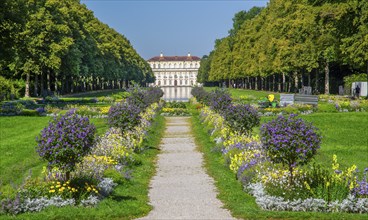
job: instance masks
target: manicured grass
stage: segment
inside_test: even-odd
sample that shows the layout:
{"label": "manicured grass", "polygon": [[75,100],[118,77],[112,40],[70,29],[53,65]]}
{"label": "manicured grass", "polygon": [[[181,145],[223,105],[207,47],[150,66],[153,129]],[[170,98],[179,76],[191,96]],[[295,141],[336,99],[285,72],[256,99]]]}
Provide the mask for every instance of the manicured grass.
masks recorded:
{"label": "manicured grass", "polygon": [[122,90],[116,89],[114,90],[105,90],[93,91],[81,93],[71,94],[63,96],[63,98],[69,97],[68,98],[74,97],[77,98],[96,98],[104,96],[110,96],[117,93],[122,92]]}
{"label": "manicured grass", "polygon": [[[10,194],[14,191],[12,186],[12,184],[19,185],[25,177],[29,176],[29,171],[32,170],[32,176],[40,176],[42,169],[42,167],[46,165],[46,162],[42,161],[35,150],[36,143],[35,139],[37,135],[39,135],[42,129],[48,125],[48,122],[53,119],[50,117],[37,117],[15,116],[13,117],[0,117],[0,191],[5,195]],[[91,122],[95,124],[97,129],[97,134],[102,134],[108,129],[106,119],[91,119]]]}
{"label": "manicured grass", "polygon": [[[229,89],[228,89],[233,99],[234,98],[240,98],[240,96],[245,96],[243,95],[249,96],[253,96],[258,100],[262,98],[266,97],[270,94],[274,94],[275,95],[275,99],[279,100],[280,96],[280,93],[273,92],[267,91],[245,90],[247,89],[235,89],[231,88]],[[214,90],[220,87],[205,87],[204,89],[207,91],[211,91]]]}
{"label": "manicured grass", "polygon": [[222,158],[221,153],[212,151],[215,144],[208,134],[207,130],[201,123],[197,112],[192,118],[192,129],[195,139],[200,151],[203,152],[205,161],[205,166],[208,172],[214,179],[219,192],[218,197],[224,204],[225,208],[230,210],[233,216],[237,218],[250,219],[368,219],[368,214],[364,214],[332,213],[302,212],[289,212],[267,211],[261,210],[257,205],[254,198],[243,191],[241,184],[235,179],[235,174],[231,172],[229,168],[225,166]]}
{"label": "manicured grass", "polygon": [[149,200],[148,196],[149,184],[151,178],[155,173],[155,166],[156,156],[159,151],[158,147],[165,128],[165,120],[162,116],[158,116],[154,122],[148,133],[147,138],[144,143],[147,149],[138,156],[137,166],[133,167],[132,179],[126,183],[118,186],[110,197],[101,202],[94,208],[70,207],[57,208],[51,207],[39,213],[27,213],[19,215],[15,217],[9,216],[0,216],[1,219],[131,219],[144,216],[148,214],[152,207],[148,204]]}
{"label": "manicured grass", "polygon": [[[301,115],[299,116],[307,121],[312,122],[315,127],[319,128],[322,135],[322,144],[315,159],[319,163],[321,163],[328,167],[331,167],[332,157],[333,153],[337,155],[339,163],[343,167],[351,166],[352,164],[356,164],[361,172],[368,167],[368,112],[349,112],[347,113],[316,113],[308,115]],[[261,124],[266,122],[276,117],[262,117]]]}

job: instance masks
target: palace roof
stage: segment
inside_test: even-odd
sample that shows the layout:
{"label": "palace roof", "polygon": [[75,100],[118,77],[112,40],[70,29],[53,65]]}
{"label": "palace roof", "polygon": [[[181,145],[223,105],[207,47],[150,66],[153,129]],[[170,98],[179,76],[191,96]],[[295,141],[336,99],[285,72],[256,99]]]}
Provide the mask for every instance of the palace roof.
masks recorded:
{"label": "palace roof", "polygon": [[151,58],[147,61],[200,61],[201,59],[199,57],[195,56],[156,56]]}

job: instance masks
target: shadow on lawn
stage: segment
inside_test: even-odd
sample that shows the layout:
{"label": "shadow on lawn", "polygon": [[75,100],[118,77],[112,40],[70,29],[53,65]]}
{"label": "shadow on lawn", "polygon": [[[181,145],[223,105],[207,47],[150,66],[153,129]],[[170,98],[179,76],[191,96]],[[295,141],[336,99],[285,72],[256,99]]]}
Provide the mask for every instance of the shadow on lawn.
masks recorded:
{"label": "shadow on lawn", "polygon": [[138,199],[135,197],[129,196],[113,195],[112,194],[111,199],[118,202],[130,200],[131,201],[135,201]]}

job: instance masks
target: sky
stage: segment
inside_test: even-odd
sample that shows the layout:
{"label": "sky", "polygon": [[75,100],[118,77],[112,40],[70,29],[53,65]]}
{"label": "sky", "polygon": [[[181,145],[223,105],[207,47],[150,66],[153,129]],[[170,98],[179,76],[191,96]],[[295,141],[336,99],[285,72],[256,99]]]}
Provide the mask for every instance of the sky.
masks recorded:
{"label": "sky", "polygon": [[137,52],[146,60],[152,57],[160,55],[161,51],[165,56],[185,56],[190,52],[192,56],[196,56],[201,57],[208,54],[213,49],[215,40],[228,36],[228,32],[232,27],[232,19],[235,13],[243,10],[247,11],[254,6],[266,6],[269,0],[81,0],[89,9],[93,11],[96,17],[101,21],[125,36],[131,43]]}

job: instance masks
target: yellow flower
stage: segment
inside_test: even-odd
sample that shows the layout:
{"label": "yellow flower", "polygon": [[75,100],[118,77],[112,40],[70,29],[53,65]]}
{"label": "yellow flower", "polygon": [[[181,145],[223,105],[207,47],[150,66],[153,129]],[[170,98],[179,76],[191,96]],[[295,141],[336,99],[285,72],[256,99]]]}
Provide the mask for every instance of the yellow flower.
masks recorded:
{"label": "yellow flower", "polygon": [[268,94],[268,99],[271,103],[274,99],[274,95],[272,94],[271,94],[269,96]]}
{"label": "yellow flower", "polygon": [[54,186],[50,186],[50,189],[54,189]]}
{"label": "yellow flower", "polygon": [[354,187],[354,183],[355,182],[351,181],[349,187],[349,188],[351,191]]}
{"label": "yellow flower", "polygon": [[56,188],[60,188],[62,186],[60,185],[56,185]]}
{"label": "yellow flower", "polygon": [[332,168],[334,170],[338,170],[339,169],[339,165],[337,161],[337,154],[336,156],[334,153],[333,157],[332,161],[333,159]]}
{"label": "yellow flower", "polygon": [[54,190],[49,190],[50,193],[54,193],[56,191]]}

